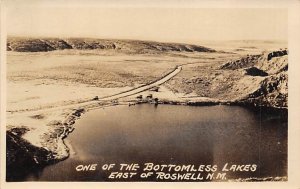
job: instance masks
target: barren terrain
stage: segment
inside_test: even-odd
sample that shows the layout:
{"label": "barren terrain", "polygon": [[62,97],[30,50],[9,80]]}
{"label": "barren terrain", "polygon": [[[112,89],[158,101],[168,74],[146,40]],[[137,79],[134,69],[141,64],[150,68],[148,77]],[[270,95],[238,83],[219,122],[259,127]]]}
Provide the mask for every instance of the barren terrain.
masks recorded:
{"label": "barren terrain", "polygon": [[223,43],[210,42],[206,44],[209,48],[203,46],[183,44],[122,40],[62,39],[24,39],[14,38],[8,40],[7,65],[7,116],[8,166],[14,166],[21,163],[15,148],[23,149],[22,153],[26,154],[33,164],[41,165],[68,157],[69,151],[63,140],[73,129],[74,122],[86,111],[96,108],[120,104],[132,104],[145,102],[158,103],[167,103],[191,105],[234,104],[286,109],[288,93],[287,87],[288,53],[285,49],[287,45],[282,42],[234,41]]}

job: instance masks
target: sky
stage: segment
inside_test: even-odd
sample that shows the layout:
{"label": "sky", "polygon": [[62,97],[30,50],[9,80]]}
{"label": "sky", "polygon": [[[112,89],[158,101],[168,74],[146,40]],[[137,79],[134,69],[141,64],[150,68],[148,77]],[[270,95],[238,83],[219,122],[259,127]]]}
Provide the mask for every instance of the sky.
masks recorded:
{"label": "sky", "polygon": [[[46,37],[86,37],[124,39],[134,39],[164,41],[190,41],[213,40],[286,40],[288,33],[288,18],[287,9],[281,8],[210,8],[162,6],[151,7],[131,6],[103,6],[103,4],[97,4],[96,1],[91,1],[87,4],[79,3],[70,5],[69,1],[53,1],[54,3],[50,1],[43,1],[43,4],[33,0],[26,3],[8,3],[6,10],[7,16],[6,29],[8,35],[13,36]],[[115,1],[115,5],[118,5],[118,1]]]}

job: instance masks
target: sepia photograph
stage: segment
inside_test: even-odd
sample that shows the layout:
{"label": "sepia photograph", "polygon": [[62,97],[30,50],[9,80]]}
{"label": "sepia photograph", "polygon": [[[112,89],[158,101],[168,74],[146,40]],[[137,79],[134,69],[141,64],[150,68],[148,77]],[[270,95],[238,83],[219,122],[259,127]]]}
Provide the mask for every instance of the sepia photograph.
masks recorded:
{"label": "sepia photograph", "polygon": [[284,183],[289,181],[288,143],[290,126],[288,120],[289,74],[289,13],[287,7],[266,8],[262,7],[245,7],[235,8],[176,6],[130,6],[115,4],[109,6],[95,1],[40,1],[31,0],[24,2],[15,0],[5,1],[6,33],[1,35],[5,42],[5,74],[5,114],[0,116],[6,123],[1,126],[5,136],[5,145],[1,144],[1,148],[5,148],[5,172],[1,174],[7,183],[74,182],[227,182],[265,182]]}

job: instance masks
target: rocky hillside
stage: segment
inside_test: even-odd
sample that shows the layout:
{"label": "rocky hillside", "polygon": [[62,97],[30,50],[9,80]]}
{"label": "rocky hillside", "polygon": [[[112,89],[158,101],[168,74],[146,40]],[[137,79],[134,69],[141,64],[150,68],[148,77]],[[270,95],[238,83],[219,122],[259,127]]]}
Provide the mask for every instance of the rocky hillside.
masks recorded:
{"label": "rocky hillside", "polygon": [[7,44],[7,51],[28,52],[42,52],[67,49],[88,50],[96,49],[103,50],[115,50],[136,53],[147,53],[170,52],[215,52],[215,50],[201,46],[187,44],[171,43],[164,43],[149,41],[125,40],[119,40],[97,39],[73,38],[68,39],[50,38],[39,39],[35,38],[9,38]]}
{"label": "rocky hillside", "polygon": [[259,87],[255,90],[238,101],[241,103],[252,104],[256,106],[272,107],[279,108],[287,108],[288,104],[288,50],[279,50],[281,51],[267,52],[260,55],[250,56],[234,61],[228,62],[222,65],[220,69],[228,69],[239,70],[244,69],[246,75],[257,77],[261,77],[262,81],[259,83]]}
{"label": "rocky hillside", "polygon": [[[222,64],[217,58],[210,60],[212,65],[208,66],[205,64],[200,64],[193,66],[185,66],[180,73],[165,84],[165,86],[174,92],[201,98],[208,99],[214,104],[220,102],[235,104],[276,108],[287,108],[288,104],[288,54],[287,50],[279,50],[281,51],[265,52],[261,54],[236,57]],[[197,101],[195,97],[193,101]]]}
{"label": "rocky hillside", "polygon": [[23,180],[30,171],[41,169],[47,164],[54,162],[53,157],[51,157],[51,153],[45,149],[37,147],[31,144],[27,141],[22,138],[23,134],[28,131],[28,128],[12,128],[6,132],[6,144],[7,148],[6,159],[6,170],[17,170],[15,171],[7,171],[6,180],[9,181],[16,181]]}

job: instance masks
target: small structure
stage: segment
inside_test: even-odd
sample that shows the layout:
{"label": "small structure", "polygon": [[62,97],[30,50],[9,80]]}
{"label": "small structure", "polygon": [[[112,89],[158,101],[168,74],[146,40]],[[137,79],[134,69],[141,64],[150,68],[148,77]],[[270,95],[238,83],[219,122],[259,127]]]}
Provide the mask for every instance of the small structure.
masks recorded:
{"label": "small structure", "polygon": [[136,104],[134,103],[129,103],[128,106],[134,106]]}
{"label": "small structure", "polygon": [[119,104],[118,100],[113,100],[111,101],[112,105],[118,105]]}
{"label": "small structure", "polygon": [[158,104],[158,98],[154,98],[152,102],[153,103],[157,106]]}
{"label": "small structure", "polygon": [[99,98],[100,97],[96,96],[91,100],[99,100]]}
{"label": "small structure", "polygon": [[147,98],[148,99],[152,99],[154,97],[152,96],[154,95],[151,94],[147,95],[146,99]]}
{"label": "small structure", "polygon": [[142,95],[138,95],[136,98],[141,100],[143,97]]}
{"label": "small structure", "polygon": [[160,87],[154,87],[149,90],[149,91],[158,92],[159,88]]}

